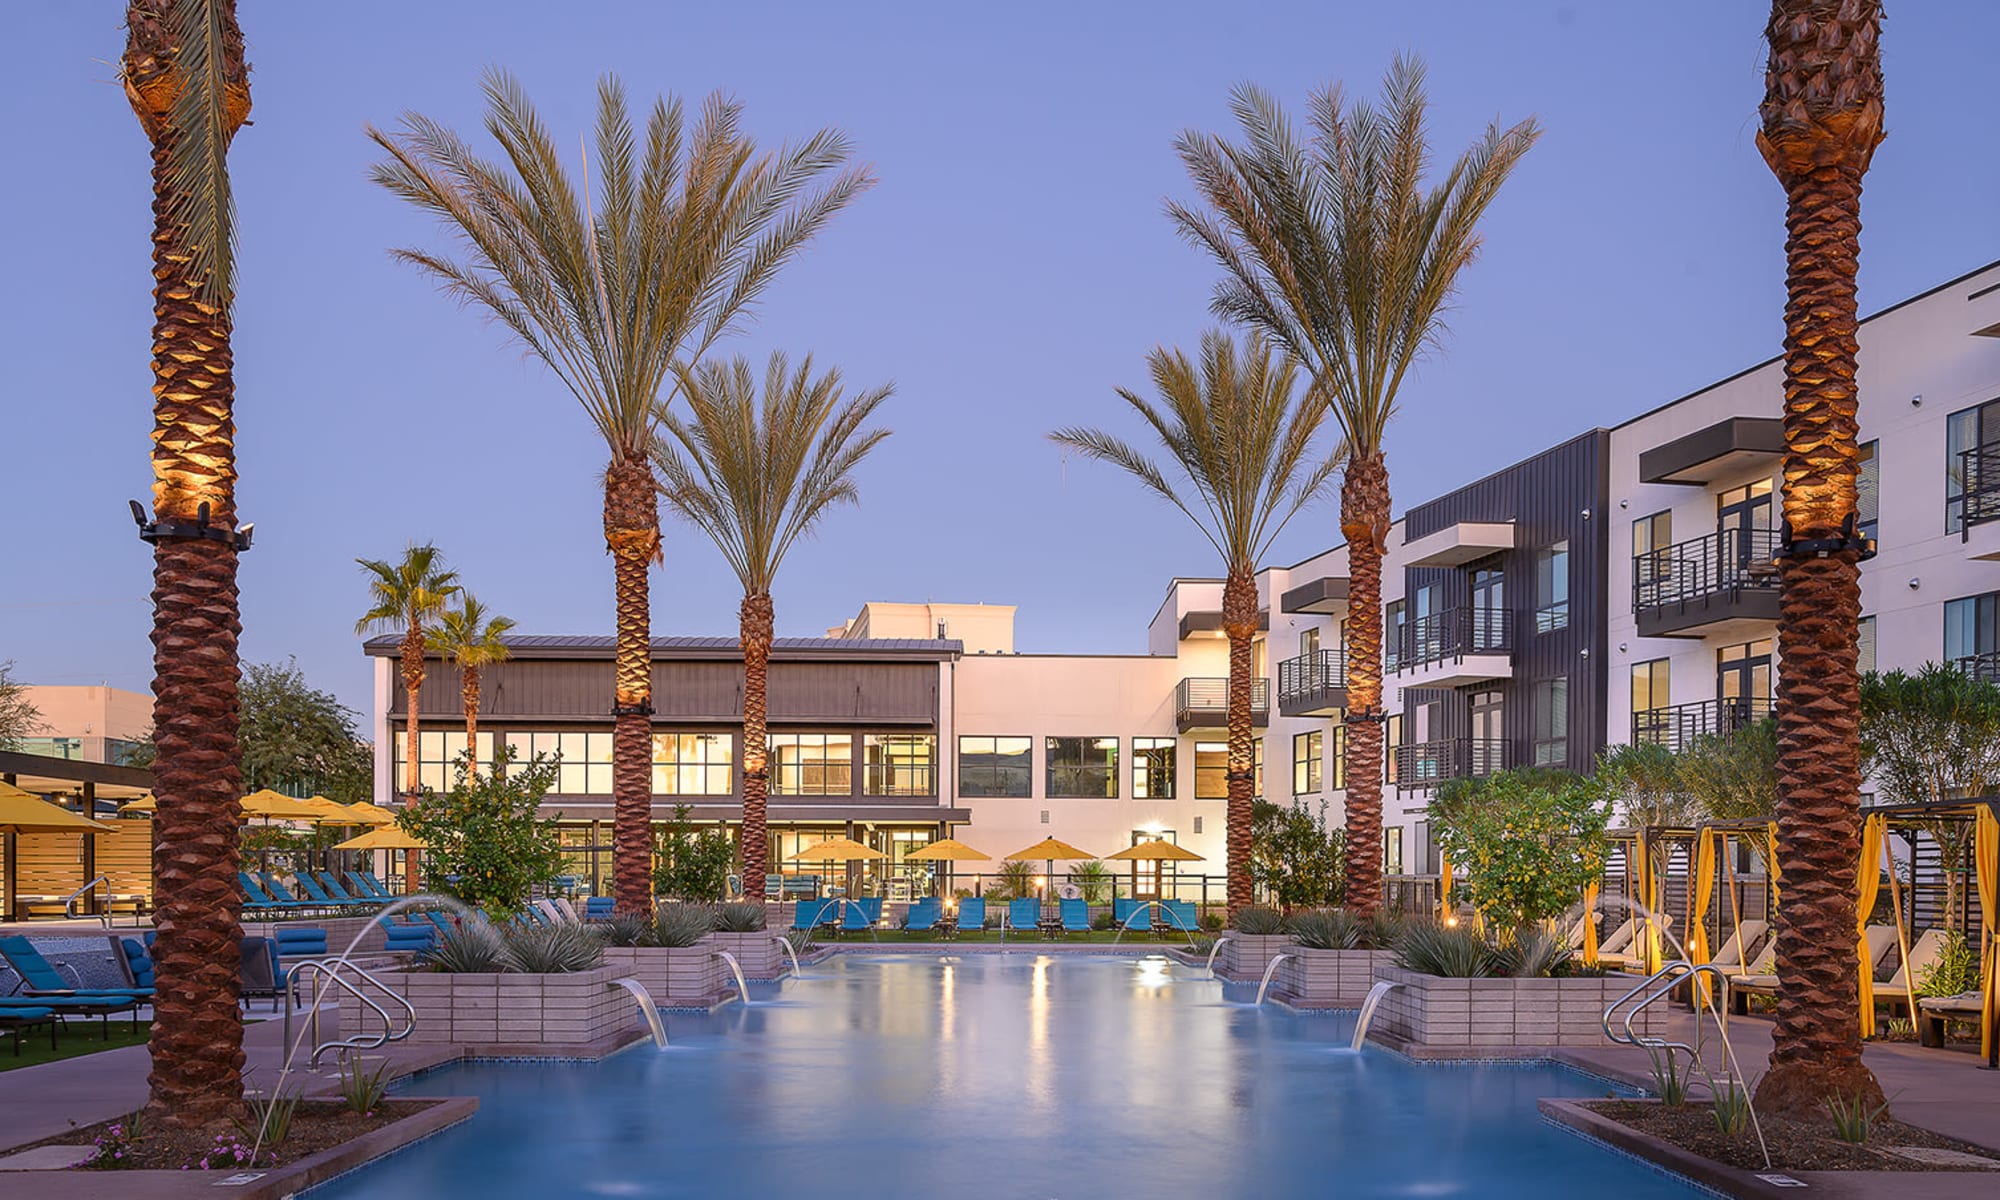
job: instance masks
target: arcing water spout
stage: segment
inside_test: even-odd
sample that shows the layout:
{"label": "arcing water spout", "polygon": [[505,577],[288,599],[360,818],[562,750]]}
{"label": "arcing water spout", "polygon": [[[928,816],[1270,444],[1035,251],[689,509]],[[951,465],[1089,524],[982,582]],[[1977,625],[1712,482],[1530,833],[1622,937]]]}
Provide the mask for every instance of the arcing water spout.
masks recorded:
{"label": "arcing water spout", "polygon": [[1390,981],[1377,981],[1367,994],[1361,1007],[1351,1042],[1351,1048],[1358,1051],[1363,1048],[1367,1032],[1379,1003],[1389,991],[1403,985]]}
{"label": "arcing water spout", "polygon": [[1263,975],[1253,1007],[1261,1007],[1272,979],[1279,964],[1292,958],[1290,954],[1279,954],[1272,957]]}
{"label": "arcing water spout", "polygon": [[772,939],[782,947],[790,960],[794,976],[802,974],[799,957],[789,938],[781,934],[773,934]]}
{"label": "arcing water spout", "polygon": [[1207,959],[1206,966],[1211,979],[1215,977],[1214,962],[1225,941],[1233,938],[1233,931],[1219,934],[1215,940]]}
{"label": "arcing water spout", "polygon": [[717,956],[727,963],[737,985],[740,998],[746,1006],[751,1003],[746,982],[738,961],[730,952],[717,950]]}
{"label": "arcing water spout", "polygon": [[638,980],[629,977],[612,980],[607,986],[621,987],[632,995],[648,1025],[657,1048],[664,1049],[668,1046],[668,1037],[657,1006],[650,994]]}

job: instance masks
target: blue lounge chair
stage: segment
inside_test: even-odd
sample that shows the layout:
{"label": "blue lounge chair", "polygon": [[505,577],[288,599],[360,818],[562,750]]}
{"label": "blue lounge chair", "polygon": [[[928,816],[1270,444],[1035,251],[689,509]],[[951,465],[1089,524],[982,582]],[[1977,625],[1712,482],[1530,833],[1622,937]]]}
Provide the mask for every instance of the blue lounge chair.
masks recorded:
{"label": "blue lounge chair", "polygon": [[287,959],[324,957],[329,954],[328,937],[325,928],[310,926],[287,927],[282,925],[274,927],[273,947],[280,964]]}
{"label": "blue lounge chair", "polygon": [[437,928],[441,935],[448,935],[455,931],[455,927],[450,917],[440,910],[432,909],[425,911],[422,915],[426,918]]}
{"label": "blue lounge chair", "polygon": [[837,933],[864,932],[874,933],[874,922],[870,919],[867,903],[863,900],[849,900],[842,906],[840,923],[837,927]]}
{"label": "blue lounge chair", "polygon": [[968,897],[959,902],[958,927],[959,931],[972,930],[980,930],[984,928],[986,918],[987,902],[983,897]]}
{"label": "blue lounge chair", "polygon": [[1060,914],[1063,933],[1089,932],[1090,920],[1087,902],[1081,898],[1075,899],[1064,898],[1060,900]]}
{"label": "blue lounge chair", "polygon": [[813,929],[824,923],[824,906],[832,905],[837,907],[837,902],[832,900],[801,899],[796,904],[791,928],[796,931],[805,931]]}
{"label": "blue lounge chair", "polygon": [[1199,922],[1193,901],[1167,900],[1162,902],[1163,915],[1162,928],[1185,933],[1192,932],[1198,928]]}
{"label": "blue lounge chair", "polygon": [[312,910],[317,911],[325,911],[331,907],[329,903],[318,899],[300,900],[289,891],[284,884],[269,872],[260,872],[257,877],[268,895],[281,906],[296,911]]}
{"label": "blue lounge chair", "polygon": [[153,995],[153,987],[98,989],[77,987],[65,980],[55,966],[48,962],[24,935],[0,936],[0,956],[22,981],[16,990],[29,997],[52,997],[105,1000],[149,1001]]}
{"label": "blue lounge chair", "polygon": [[878,896],[860,898],[856,901],[867,915],[871,923],[879,924],[882,917],[884,899]]}
{"label": "blue lounge chair", "polygon": [[128,985],[134,988],[153,988],[155,980],[154,970],[150,955],[149,943],[136,937],[122,936],[113,936],[109,939],[117,953],[115,958]]}
{"label": "blue lounge chair", "polygon": [[1039,898],[1018,898],[1009,901],[1007,912],[1007,928],[1018,930],[1024,929],[1035,930],[1039,928],[1041,907]]}
{"label": "blue lounge chair", "polygon": [[345,902],[337,901],[320,884],[309,871],[301,870],[294,875],[298,887],[307,894],[311,902],[328,912],[339,912],[354,908],[352,900]]}
{"label": "blue lounge chair", "polygon": [[258,936],[247,936],[242,939],[240,954],[240,996],[246,1004],[250,999],[269,997],[273,1011],[277,1010],[279,1000],[285,993],[289,977],[279,961],[277,939]]}
{"label": "blue lounge chair", "polygon": [[396,899],[395,894],[378,878],[369,871],[355,872],[367,887],[371,894],[386,901]]}
{"label": "blue lounge chair", "polygon": [[427,952],[435,946],[438,935],[437,928],[427,922],[400,922],[384,919],[377,922],[385,931],[386,949],[391,952],[407,952],[420,953]]}
{"label": "blue lounge chair", "polygon": [[933,930],[942,912],[942,902],[936,897],[924,897],[913,902],[906,915],[905,929],[914,932],[921,932]]}
{"label": "blue lounge chair", "polygon": [[340,883],[336,875],[330,871],[321,870],[314,872],[324,891],[335,903],[354,906],[374,906],[374,901],[369,896],[350,894]]}
{"label": "blue lounge chair", "polygon": [[[55,995],[46,997],[0,997],[0,1026],[17,1019],[22,1027],[31,1027],[51,1020],[59,1022],[66,1016],[99,1016],[104,1038],[108,1040],[110,1014],[130,1011],[133,1021],[133,1031],[137,1033],[139,1001],[131,998],[72,996]],[[56,1035],[51,1031],[52,1047]]]}
{"label": "blue lounge chair", "polygon": [[252,910],[276,910],[282,907],[269,897],[247,871],[238,871],[239,885],[244,895],[245,908]]}
{"label": "blue lounge chair", "polygon": [[350,892],[364,899],[386,903],[392,901],[394,897],[380,891],[368,882],[361,872],[349,871],[346,874]]}
{"label": "blue lounge chair", "polygon": [[1113,911],[1114,921],[1121,929],[1141,931],[1149,931],[1152,927],[1152,909],[1149,902],[1126,898],[1114,900]]}
{"label": "blue lounge chair", "polygon": [[820,927],[834,927],[840,924],[847,902],[840,897],[831,897],[823,902],[823,907],[818,910],[817,920]]}
{"label": "blue lounge chair", "polygon": [[60,1020],[53,1009],[45,1006],[0,1004],[0,1029],[13,1034],[14,1057],[20,1057],[23,1037],[27,1029],[44,1025],[49,1028],[51,1051],[57,1048],[56,1034]]}
{"label": "blue lounge chair", "polygon": [[609,920],[615,913],[615,898],[608,896],[592,896],[585,899],[584,919],[588,921]]}

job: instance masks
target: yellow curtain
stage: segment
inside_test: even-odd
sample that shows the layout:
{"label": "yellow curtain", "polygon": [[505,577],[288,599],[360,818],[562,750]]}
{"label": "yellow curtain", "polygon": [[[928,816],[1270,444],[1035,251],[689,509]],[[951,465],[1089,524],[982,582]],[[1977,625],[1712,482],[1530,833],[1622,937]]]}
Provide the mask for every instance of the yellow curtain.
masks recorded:
{"label": "yellow curtain", "polygon": [[1452,866],[1448,856],[1440,852],[1439,919],[1441,923],[1449,922],[1451,916],[1450,895],[1452,879]]}
{"label": "yellow curtain", "polygon": [[1778,832],[1776,822],[1770,822],[1766,829],[1766,861],[1772,901],[1772,911],[1771,916],[1774,928],[1777,924],[1776,917],[1780,899],[1779,883],[1781,879],[1781,872],[1778,856]]}
{"label": "yellow curtain", "polygon": [[1645,911],[1641,949],[1644,972],[1649,975],[1659,969],[1659,939],[1651,914],[1657,911],[1654,874],[1650,857],[1650,850],[1642,833],[1635,836],[1634,851],[1638,899]]}
{"label": "yellow curtain", "polygon": [[1865,818],[1862,833],[1856,897],[1859,1015],[1860,1033],[1863,1038],[1872,1038],[1876,1030],[1872,960],[1868,950],[1866,929],[1879,892],[1885,818],[1879,813]]}
{"label": "yellow curtain", "polygon": [[1584,894],[1584,920],[1581,951],[1584,964],[1588,967],[1594,968],[1598,966],[1599,952],[1599,935],[1595,913],[1596,904],[1601,888],[1601,880],[1594,880],[1587,887]]}
{"label": "yellow curtain", "polygon": [[[1711,954],[1705,924],[1706,915],[1714,885],[1716,870],[1713,835],[1707,830],[1699,830],[1696,835],[1693,887],[1689,928],[1687,932],[1686,948],[1691,964],[1697,966],[1709,962]],[[1697,977],[1695,983],[1696,993],[1702,1005],[1708,1004],[1709,986],[1705,977]]]}
{"label": "yellow curtain", "polygon": [[1976,889],[1981,907],[1983,940],[1985,944],[1982,967],[1982,1056],[1992,1055],[1997,1023],[2000,1019],[2000,964],[2000,908],[1995,896],[2000,890],[2000,825],[1990,807],[1982,807],[1977,814],[1974,840]]}

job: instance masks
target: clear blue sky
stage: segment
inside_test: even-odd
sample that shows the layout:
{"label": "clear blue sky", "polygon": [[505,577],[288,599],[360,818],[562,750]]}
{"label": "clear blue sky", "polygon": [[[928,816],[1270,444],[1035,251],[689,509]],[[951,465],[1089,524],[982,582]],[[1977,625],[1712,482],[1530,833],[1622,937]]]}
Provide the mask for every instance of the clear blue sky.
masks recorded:
{"label": "clear blue sky", "polygon": [[[759,137],[774,141],[832,123],[848,130],[881,179],[779,283],[731,352],[811,351],[863,384],[894,378],[893,436],[862,471],[863,506],[837,512],[787,564],[775,596],[781,634],[815,634],[871,599],[1017,603],[1022,650],[1135,652],[1170,575],[1214,573],[1205,542],[1105,467],[1064,461],[1043,436],[1058,423],[1123,421],[1111,388],[1142,383],[1147,349],[1199,337],[1213,273],[1161,217],[1162,197],[1187,191],[1170,142],[1183,127],[1224,128],[1229,86],[1255,80],[1295,108],[1324,80],[1370,92],[1397,50],[1428,58],[1440,150],[1455,152],[1489,119],[1539,115],[1548,132],[1489,215],[1484,256],[1468,273],[1447,351],[1409,385],[1388,445],[1398,510],[1596,424],[1612,424],[1778,351],[1782,294],[1782,198],[1752,144],[1763,66],[1761,3],[1456,3],[863,5],[435,3],[243,3],[256,109],[231,158],[243,221],[237,353],[242,511],[259,529],[242,574],[246,659],[297,657],[311,678],[365,709],[369,674],[350,629],[364,597],[353,560],[434,538],[481,596],[532,632],[608,633],[613,611],[600,526],[602,443],[542,369],[385,254],[390,245],[438,242],[428,223],[368,183],[363,127],[413,108],[475,133],[481,68],[513,68],[567,142],[587,125],[596,75],[615,69],[635,94],[735,92]],[[14,66],[0,75],[12,165],[0,201],[10,285],[0,296],[7,361],[3,455],[12,513],[0,557],[0,651],[28,681],[149,686],[149,561],[124,507],[149,489],[148,157],[113,75],[122,40],[117,0],[35,0],[13,13]],[[1991,47],[2000,43],[2000,4],[1902,0],[1885,28],[1889,135],[1866,185],[1863,307],[1880,307],[1996,257]],[[719,557],[690,530],[671,525],[653,604],[656,633],[732,633],[739,596]],[[1303,516],[1278,549],[1287,562],[1338,540],[1331,505]]]}

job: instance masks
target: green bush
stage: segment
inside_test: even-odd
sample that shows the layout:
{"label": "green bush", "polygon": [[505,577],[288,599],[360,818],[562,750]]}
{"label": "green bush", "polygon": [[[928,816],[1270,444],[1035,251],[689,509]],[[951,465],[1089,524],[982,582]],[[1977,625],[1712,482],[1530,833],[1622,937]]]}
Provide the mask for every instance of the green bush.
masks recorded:
{"label": "green bush", "polygon": [[721,903],[714,911],[714,928],[718,931],[736,933],[758,932],[766,929],[766,911],[762,903],[746,902]]}
{"label": "green bush", "polygon": [[431,892],[451,895],[496,916],[510,916],[525,907],[532,888],[552,882],[564,869],[556,825],[539,819],[539,805],[556,777],[557,761],[541,754],[525,764],[512,764],[505,750],[496,753],[494,769],[469,776],[463,755],[455,766],[455,786],[442,794],[427,788],[398,815],[398,826],[426,843],[421,858],[424,887]]}
{"label": "green bush", "polygon": [[677,805],[673,819],[660,829],[655,837],[653,885],[656,895],[689,902],[714,903],[723,901],[728,889],[728,878],[736,860],[735,848],[729,836],[719,828],[696,829],[689,819],[690,806]]}
{"label": "green bush", "polygon": [[1114,926],[1114,920],[1111,912],[1107,910],[1098,912],[1092,915],[1090,922],[1091,929],[1097,931],[1110,931]]}
{"label": "green bush", "polygon": [[1287,919],[1287,927],[1300,946],[1310,949],[1327,950],[1343,950],[1363,948],[1363,941],[1368,931],[1367,925],[1352,914],[1340,908],[1305,910],[1291,914]]}
{"label": "green bush", "polygon": [[1237,932],[1247,935],[1277,935],[1286,932],[1284,915],[1278,909],[1261,905],[1251,905],[1239,910],[1233,918],[1232,926]]}
{"label": "green bush", "polygon": [[1253,806],[1251,877],[1257,893],[1273,897],[1280,906],[1291,907],[1314,907],[1340,904],[1345,897],[1345,831],[1328,825],[1324,803],[1314,810],[1297,803],[1288,806],[1259,800]]}
{"label": "green bush", "polygon": [[1500,945],[1496,952],[1496,965],[1499,974],[1514,978],[1547,978],[1564,976],[1570,973],[1572,952],[1560,937],[1540,927],[1530,927],[1517,930]]}
{"label": "green bush", "polygon": [[1396,961],[1401,967],[1418,973],[1447,978],[1485,978],[1494,975],[1497,965],[1495,951],[1483,936],[1468,927],[1412,923],[1403,933],[1395,948]]}
{"label": "green bush", "polygon": [[1948,931],[1938,958],[1930,967],[1918,973],[1915,983],[1916,994],[1921,998],[1958,995],[1976,989],[1979,977],[1978,955],[1958,930]]}
{"label": "green bush", "polygon": [[663,903],[656,910],[652,945],[681,948],[695,946],[715,927],[715,916],[712,910],[702,905],[675,903]]}
{"label": "green bush", "polygon": [[655,923],[652,918],[620,912],[609,919],[594,926],[607,945],[619,947],[634,947],[658,945]]}
{"label": "green bush", "polygon": [[509,957],[506,945],[497,931],[485,923],[467,921],[439,937],[432,947],[418,957],[433,970],[453,974],[479,974],[498,973],[509,969]]}
{"label": "green bush", "polygon": [[585,971],[600,965],[603,959],[603,941],[592,929],[576,924],[521,927],[512,930],[504,937],[512,971],[525,974],[553,974]]}
{"label": "green bush", "polygon": [[1484,780],[1438,790],[1428,809],[1436,840],[1473,903],[1491,925],[1510,927],[1550,920],[1568,911],[1585,888],[1601,876],[1607,851],[1606,829],[1611,811],[1596,781],[1548,771],[1507,771]]}

